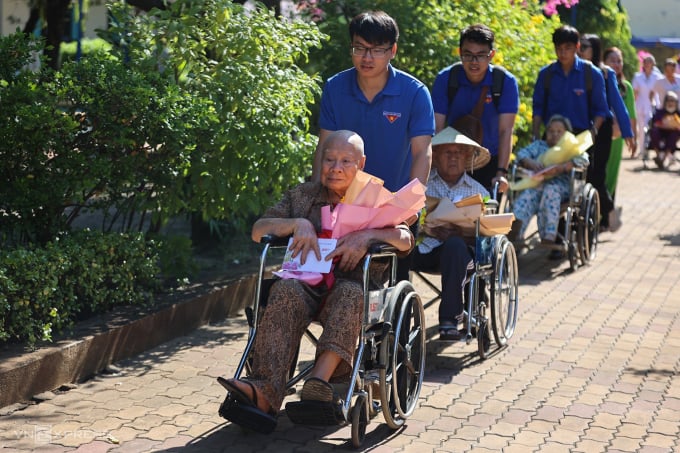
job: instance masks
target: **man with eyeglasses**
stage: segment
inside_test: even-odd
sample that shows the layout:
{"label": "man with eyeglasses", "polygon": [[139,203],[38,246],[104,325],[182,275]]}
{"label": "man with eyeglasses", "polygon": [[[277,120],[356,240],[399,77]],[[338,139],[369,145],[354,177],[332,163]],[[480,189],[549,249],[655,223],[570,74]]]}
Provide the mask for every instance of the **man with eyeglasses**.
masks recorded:
{"label": "man with eyeglasses", "polygon": [[396,54],[399,31],[395,20],[382,11],[368,11],[355,16],[349,24],[350,44],[349,52],[354,66],[327,79],[321,98],[318,145],[315,154],[312,179],[318,180],[321,168],[321,145],[332,131],[344,129],[353,130],[361,136],[365,143],[366,163],[365,171],[383,180],[386,188],[395,192],[415,178],[426,185],[431,165],[431,139],[434,132],[434,119],[431,98],[426,86],[410,75],[393,67],[390,63]]}
{"label": "man with eyeglasses", "polygon": [[[463,68],[459,71],[460,63],[449,66],[440,71],[433,84],[432,95],[435,114],[435,128],[438,133],[447,126],[462,127],[460,120],[469,115],[475,116],[482,126],[482,136],[481,145],[491,152],[491,160],[487,165],[472,173],[472,177],[490,190],[497,181],[502,192],[508,187],[506,177],[512,146],[512,139],[516,115],[519,108],[519,93],[517,80],[512,74],[502,68],[490,64],[495,54],[494,44],[495,36],[490,28],[482,24],[475,24],[464,28],[459,39],[459,53]],[[499,93],[494,90],[494,74],[498,70],[504,74],[500,84],[502,88]],[[454,83],[457,88],[453,94],[450,88]],[[470,135],[471,131],[467,130],[466,134]],[[449,79],[455,77],[455,82]]]}
{"label": "man with eyeglasses", "polygon": [[[431,139],[434,134],[434,114],[430,94],[426,86],[409,74],[394,68],[390,63],[396,54],[399,31],[396,21],[383,11],[366,11],[355,16],[349,24],[350,45],[349,52],[354,66],[337,74],[328,79],[323,89],[321,100],[319,126],[319,139],[314,158],[312,180],[318,181],[322,166],[322,152],[321,145],[333,131],[345,129],[357,132],[364,141],[366,158],[365,171],[383,180],[384,187],[395,192],[415,178],[427,185],[432,159]],[[411,256],[398,259],[397,280],[408,280]],[[417,235],[417,221],[411,227],[413,233]]]}

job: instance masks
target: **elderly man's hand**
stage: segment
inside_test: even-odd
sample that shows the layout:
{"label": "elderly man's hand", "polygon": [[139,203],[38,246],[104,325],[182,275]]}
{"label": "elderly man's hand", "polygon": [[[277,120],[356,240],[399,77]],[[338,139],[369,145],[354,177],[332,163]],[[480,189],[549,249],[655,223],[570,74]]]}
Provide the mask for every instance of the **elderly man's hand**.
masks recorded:
{"label": "elderly man's hand", "polygon": [[293,231],[293,241],[290,248],[292,252],[293,257],[300,255],[300,260],[301,264],[304,264],[307,258],[309,252],[314,252],[318,261],[321,257],[316,230],[310,221],[303,218],[295,219],[295,225]]}
{"label": "elderly man's hand", "polygon": [[326,260],[331,260],[337,257],[336,266],[341,270],[347,272],[352,270],[359,264],[366,254],[372,239],[371,230],[360,230],[348,234],[337,240],[336,248],[331,253],[327,255]]}

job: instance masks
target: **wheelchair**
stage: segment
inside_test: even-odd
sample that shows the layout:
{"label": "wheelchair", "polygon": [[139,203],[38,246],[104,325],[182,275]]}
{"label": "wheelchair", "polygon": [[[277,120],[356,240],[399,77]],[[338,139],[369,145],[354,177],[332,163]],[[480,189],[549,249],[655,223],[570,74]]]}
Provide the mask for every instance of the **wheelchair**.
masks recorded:
{"label": "wheelchair", "polygon": [[[364,439],[368,423],[380,412],[389,428],[396,430],[401,427],[416,408],[424,377],[426,336],[424,308],[420,298],[409,281],[396,282],[397,255],[395,249],[384,244],[376,244],[370,248],[363,261],[364,310],[361,328],[348,387],[339,394],[344,398],[336,402],[304,401],[291,401],[286,404],[286,414],[293,423],[318,426],[351,425],[351,443],[356,448],[360,447]],[[272,278],[267,262],[273,257],[275,248],[285,249],[288,240],[265,235],[260,241],[264,245],[260,257],[259,276],[254,295],[252,306],[245,309],[249,327],[247,344],[234,376],[238,380],[245,371],[246,377],[252,373],[250,355],[258,329],[258,316],[267,299],[267,289],[276,278]],[[304,380],[314,366],[300,362],[300,346],[296,359],[291,364],[287,383],[288,395],[294,394],[296,384]],[[388,280],[382,287],[372,288],[369,269],[371,263],[381,261],[388,264]],[[225,418],[233,410],[238,410],[238,402],[230,393],[220,407],[219,414]],[[308,328],[303,336],[315,347],[318,341],[312,329]]]}
{"label": "wheelchair", "polygon": [[[571,271],[591,263],[595,258],[597,249],[600,218],[599,209],[599,194],[591,183],[586,182],[587,168],[574,166],[569,174],[570,184],[569,199],[561,204],[560,215],[560,225],[558,229],[556,246],[567,255]],[[509,181],[514,182],[521,178],[521,167],[514,163],[509,170]],[[508,191],[504,208],[504,212],[512,212],[513,205],[517,194],[512,191]],[[529,244],[533,238],[538,238],[538,229],[524,238],[524,243]]]}
{"label": "wheelchair", "polygon": [[[645,130],[644,143],[643,150],[640,157],[642,161],[644,170],[649,169],[648,162],[650,159],[654,161],[656,167],[662,170],[667,170],[672,165],[680,161],[676,154],[680,150],[679,141],[670,149],[662,151],[668,154],[664,160],[657,159],[660,151],[650,147],[652,144],[651,134],[655,127],[651,118]],[[652,156],[649,156],[651,152],[656,153]]]}
{"label": "wheelchair", "polygon": [[[480,231],[480,218],[475,223],[475,233],[474,268],[467,275],[464,284],[464,323],[465,335],[464,340],[468,345],[476,337],[478,354],[481,359],[486,359],[489,355],[491,347],[491,332],[498,348],[504,347],[513,335],[517,324],[519,299],[517,258],[514,246],[505,235],[483,236]],[[440,299],[441,295],[439,287],[433,283],[420,271],[412,272],[438,295],[427,304]],[[485,214],[494,214],[498,212],[498,203],[495,198],[485,203]]]}

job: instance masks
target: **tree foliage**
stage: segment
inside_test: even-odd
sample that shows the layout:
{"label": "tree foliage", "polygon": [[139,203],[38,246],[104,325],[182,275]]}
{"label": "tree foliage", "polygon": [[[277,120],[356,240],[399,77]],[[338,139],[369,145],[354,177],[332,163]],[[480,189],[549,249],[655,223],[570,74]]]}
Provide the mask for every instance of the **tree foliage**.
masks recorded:
{"label": "tree foliage", "polygon": [[301,71],[299,64],[304,63],[310,48],[321,45],[322,36],[314,25],[301,22],[286,23],[276,18],[273,12],[261,6],[246,13],[243,7],[224,0],[175,1],[165,11],[153,10],[152,14],[137,16],[119,4],[113,11],[119,25],[109,28],[107,36],[120,39],[119,56],[126,59],[131,70],[145,72],[153,63],[167,80],[195,98],[206,102],[200,116],[190,165],[184,174],[187,208],[202,213],[205,219],[227,219],[239,221],[260,213],[288,187],[302,180],[309,172],[315,139],[309,134],[308,108],[319,88],[319,78]]}

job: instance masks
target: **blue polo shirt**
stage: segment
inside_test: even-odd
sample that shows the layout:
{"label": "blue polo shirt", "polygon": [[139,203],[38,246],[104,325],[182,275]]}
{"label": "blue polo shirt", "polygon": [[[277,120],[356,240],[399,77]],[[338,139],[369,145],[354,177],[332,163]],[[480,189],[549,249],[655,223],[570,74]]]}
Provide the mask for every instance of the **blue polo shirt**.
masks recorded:
{"label": "blue polo shirt", "polygon": [[[573,67],[566,76],[558,62],[544,66],[539,72],[533,94],[533,116],[540,116],[545,125],[554,114],[560,114],[568,118],[577,132],[591,128],[593,119],[597,116],[605,118],[611,117],[606,98],[604,80],[602,73],[594,68],[590,62],[577,57]],[[591,102],[589,107],[584,74],[585,69],[592,71],[592,83]],[[544,86],[545,75],[548,71],[552,72],[550,83],[548,100],[546,105]]]}
{"label": "blue polo shirt", "polygon": [[332,131],[343,129],[354,131],[360,135],[364,141],[366,158],[365,171],[383,180],[386,188],[395,192],[410,181],[412,157],[410,140],[416,136],[434,135],[434,116],[430,94],[424,84],[405,72],[396,69],[389,65],[389,77],[386,85],[370,104],[358,86],[356,69],[352,68],[341,72],[328,79],[322,92],[319,124],[320,128]]}
{"label": "blue polo shirt", "polygon": [[493,155],[498,155],[499,131],[499,115],[508,113],[517,114],[519,107],[519,93],[517,79],[507,71],[497,109],[492,100],[492,65],[490,65],[482,82],[475,85],[469,81],[462,67],[458,74],[458,89],[453,100],[449,104],[448,95],[448,84],[452,66],[448,66],[439,72],[433,85],[432,96],[435,113],[446,115],[450,125],[459,118],[472,112],[478,102],[483,85],[488,88],[481,120],[483,129],[483,140],[482,145]]}

